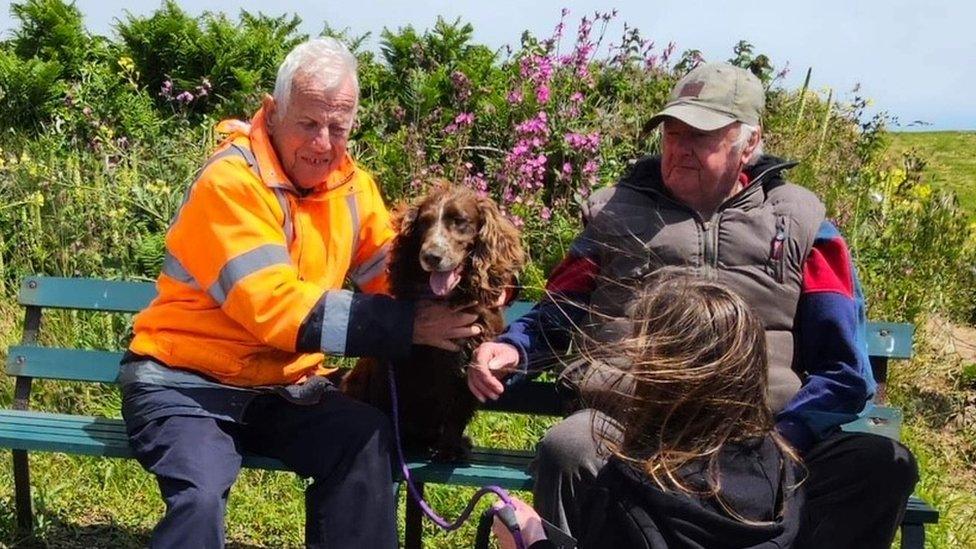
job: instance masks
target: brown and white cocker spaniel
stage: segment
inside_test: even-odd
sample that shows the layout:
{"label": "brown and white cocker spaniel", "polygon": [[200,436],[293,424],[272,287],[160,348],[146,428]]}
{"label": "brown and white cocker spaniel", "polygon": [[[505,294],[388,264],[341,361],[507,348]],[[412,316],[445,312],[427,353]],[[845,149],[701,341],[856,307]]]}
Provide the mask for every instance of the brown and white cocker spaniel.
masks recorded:
{"label": "brown and white cocker spaniel", "polygon": [[[465,369],[477,345],[496,336],[504,326],[500,306],[525,262],[519,232],[501,213],[495,202],[467,188],[443,182],[435,185],[426,195],[398,211],[394,221],[399,231],[392,247],[389,266],[391,290],[396,298],[445,300],[452,305],[475,304],[471,307],[482,330],[479,336],[465,340],[459,353],[415,344],[408,359],[395,363],[400,427],[406,449],[431,452],[435,460],[452,461],[467,457],[472,446],[463,433],[478,404],[467,386]],[[361,359],[343,382],[344,392],[389,412],[392,408],[388,385],[388,363],[374,359]]]}

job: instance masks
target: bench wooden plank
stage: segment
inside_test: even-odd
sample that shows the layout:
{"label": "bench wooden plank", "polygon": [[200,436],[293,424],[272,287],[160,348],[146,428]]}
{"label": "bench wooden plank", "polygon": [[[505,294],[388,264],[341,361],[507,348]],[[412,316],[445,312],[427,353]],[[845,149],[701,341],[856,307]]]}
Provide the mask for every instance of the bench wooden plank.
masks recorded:
{"label": "bench wooden plank", "polygon": [[497,401],[489,401],[482,405],[482,409],[497,412],[507,412],[537,415],[559,416],[563,415],[561,401],[555,389],[555,384],[548,382],[533,381],[522,383],[508,388]]}
{"label": "bench wooden plank", "polygon": [[910,359],[912,355],[912,345],[914,334],[914,325],[909,323],[873,322],[867,322],[867,335],[868,355],[876,357],[883,357],[901,359]]}
{"label": "bench wooden plank", "polygon": [[856,432],[869,433],[878,435],[895,440],[900,440],[900,435],[903,418],[903,414],[901,409],[883,406],[872,406],[869,410],[856,420],[848,424],[842,425],[842,429],[847,432]]}
{"label": "bench wooden plank", "polygon": [[[116,419],[33,411],[3,410],[0,414],[0,447],[16,450],[54,452],[131,459],[132,455],[122,420]],[[428,462],[423,456],[408,457],[408,466],[417,481],[476,486],[494,484],[513,489],[531,489],[532,481],[527,469],[533,453],[526,451],[476,448],[470,462],[457,464]],[[244,462],[244,466],[275,470],[287,470],[278,460],[263,456],[247,455]]]}
{"label": "bench wooden plank", "polygon": [[[866,327],[866,336],[869,356],[877,357],[898,358],[907,359],[912,357],[912,344],[914,332],[914,326],[908,323],[874,322],[869,320]],[[510,304],[505,311],[505,322],[508,324],[529,312],[535,304],[531,302],[517,301]]]}
{"label": "bench wooden plank", "polygon": [[22,282],[19,297],[20,304],[27,306],[37,306],[46,308],[135,313],[145,308],[156,295],[155,285],[147,282],[115,281],[77,278],[39,277],[27,277]]}
{"label": "bench wooden plank", "polygon": [[119,361],[124,353],[116,352],[48,347],[26,346],[10,346],[6,361],[6,370],[9,375],[19,375],[43,379],[52,379],[114,383],[119,373]]}

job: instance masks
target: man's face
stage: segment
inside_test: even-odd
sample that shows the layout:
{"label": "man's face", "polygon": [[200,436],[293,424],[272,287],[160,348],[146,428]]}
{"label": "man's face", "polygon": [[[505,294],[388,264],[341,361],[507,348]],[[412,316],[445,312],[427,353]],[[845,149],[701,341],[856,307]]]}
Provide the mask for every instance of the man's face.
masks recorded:
{"label": "man's face", "polygon": [[678,200],[704,214],[710,214],[727,198],[736,192],[739,173],[753,147],[750,144],[740,149],[734,145],[740,133],[738,122],[714,131],[705,131],[697,129],[676,119],[668,118],[663,124],[662,176],[666,187]]}
{"label": "man's face", "polygon": [[353,121],[357,97],[353,82],[350,77],[337,89],[326,91],[323,85],[312,78],[298,76],[293,80],[290,101],[285,112],[280,116],[273,99],[266,100],[267,117],[273,145],[284,170],[293,184],[302,189],[311,189],[322,183],[339,165],[345,154],[348,137]]}

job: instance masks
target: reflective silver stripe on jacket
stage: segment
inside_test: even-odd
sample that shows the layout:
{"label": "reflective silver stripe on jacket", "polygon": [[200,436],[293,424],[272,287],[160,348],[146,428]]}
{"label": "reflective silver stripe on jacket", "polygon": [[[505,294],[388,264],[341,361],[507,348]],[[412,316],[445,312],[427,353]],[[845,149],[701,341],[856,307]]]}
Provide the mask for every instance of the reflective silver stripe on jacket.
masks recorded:
{"label": "reflective silver stripe on jacket", "polygon": [[[266,245],[246,253],[231,260],[223,267],[217,281],[208,289],[208,293],[220,304],[226,300],[226,296],[236,283],[243,277],[269,265],[281,263],[290,264],[290,259],[287,249],[277,245]],[[211,156],[197,172],[194,182],[187,188],[182,203],[171,224],[175,224],[183,207],[188,200],[193,186],[198,182],[200,177],[209,166],[225,158],[236,156],[244,159],[252,173],[260,179],[260,170],[255,156],[251,150],[233,143],[227,148]],[[194,278],[167,248],[161,272],[183,283],[200,288]],[[284,189],[274,188],[274,192],[284,215],[283,229],[286,237],[286,247],[294,237],[294,229],[289,204]],[[283,249],[283,261],[281,256],[278,249]]]}
{"label": "reflective silver stripe on jacket", "polygon": [[166,249],[162,269],[162,273],[182,283],[199,288],[195,280],[177,259]]}
{"label": "reflective silver stripe on jacket", "polygon": [[251,389],[227,385],[216,382],[189,371],[168,367],[151,360],[142,360],[126,363],[121,366],[117,380],[118,384],[123,385],[134,383],[143,383],[171,387],[196,388],[209,388],[232,389],[244,391],[255,392]]}
{"label": "reflective silver stripe on jacket", "polygon": [[352,230],[352,245],[350,258],[354,261],[356,257],[359,245],[360,229],[360,219],[357,199],[355,193],[351,193],[346,196],[346,201],[350,214]]}
{"label": "reflective silver stripe on jacket", "polygon": [[346,290],[335,290],[326,292],[323,316],[323,323],[320,346],[323,352],[334,355],[345,355],[350,310],[353,293]]}
{"label": "reflective silver stripe on jacket", "polygon": [[362,287],[384,273],[387,265],[390,248],[389,243],[379,249],[369,258],[349,273],[349,277],[357,287]]}
{"label": "reflective silver stripe on jacket", "polygon": [[220,271],[217,281],[207,289],[207,293],[219,304],[223,304],[228,294],[239,281],[251,274],[268,267],[281,264],[290,265],[290,257],[287,250],[284,246],[276,244],[266,244],[237,256],[227,262]]}
{"label": "reflective silver stripe on jacket", "polygon": [[294,237],[294,229],[290,206],[286,193],[289,192],[282,188],[276,187],[273,190],[283,213],[284,222],[283,223],[283,228],[286,239],[286,245],[290,244]]}

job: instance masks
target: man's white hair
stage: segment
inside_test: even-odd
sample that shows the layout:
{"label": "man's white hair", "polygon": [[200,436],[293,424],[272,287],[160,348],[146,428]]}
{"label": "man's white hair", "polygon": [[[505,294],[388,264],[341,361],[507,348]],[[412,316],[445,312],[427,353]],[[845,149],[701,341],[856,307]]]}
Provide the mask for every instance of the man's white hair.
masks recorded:
{"label": "man's white hair", "polygon": [[[733,145],[737,151],[741,151],[747,145],[754,134],[759,131],[759,128],[745,123],[740,123],[739,129],[739,133]],[[763,154],[763,138],[760,136],[759,142],[745,163],[746,166],[751,166],[757,163],[760,158]]]}
{"label": "man's white hair", "polygon": [[309,40],[295,47],[287,56],[279,68],[275,82],[274,95],[278,117],[283,116],[290,101],[293,82],[297,76],[311,77],[324,86],[327,91],[333,91],[339,88],[348,77],[352,79],[358,104],[359,86],[357,74],[357,59],[341,41],[331,37],[323,37]]}

